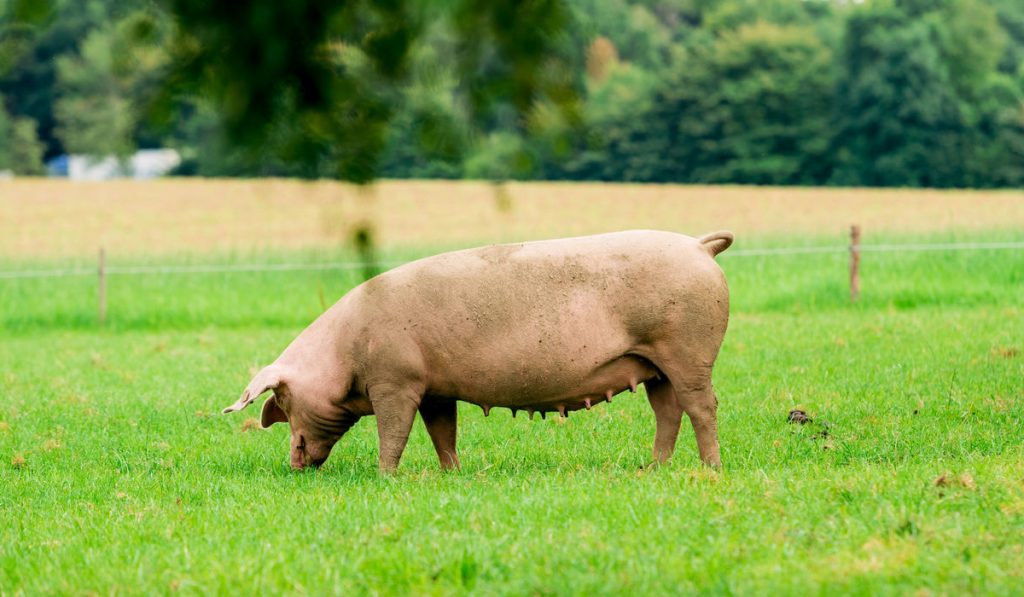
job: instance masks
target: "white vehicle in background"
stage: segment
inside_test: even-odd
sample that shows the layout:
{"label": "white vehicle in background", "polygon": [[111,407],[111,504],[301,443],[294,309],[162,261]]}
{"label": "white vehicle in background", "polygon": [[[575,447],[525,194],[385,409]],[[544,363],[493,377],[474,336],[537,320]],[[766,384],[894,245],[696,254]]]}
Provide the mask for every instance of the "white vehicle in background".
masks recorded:
{"label": "white vehicle in background", "polygon": [[65,176],[74,181],[99,181],[120,178],[132,178],[138,180],[152,179],[167,175],[182,162],[180,155],[175,149],[149,149],[137,151],[126,159],[119,159],[114,156],[99,157],[83,155],[74,155],[66,156],[66,169],[59,167],[51,168],[51,176]]}

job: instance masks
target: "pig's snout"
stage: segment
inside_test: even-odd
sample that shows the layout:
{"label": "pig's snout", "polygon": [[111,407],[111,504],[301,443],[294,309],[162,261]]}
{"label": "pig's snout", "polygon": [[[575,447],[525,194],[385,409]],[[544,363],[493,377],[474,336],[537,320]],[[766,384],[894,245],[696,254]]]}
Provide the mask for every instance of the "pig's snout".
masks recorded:
{"label": "pig's snout", "polygon": [[305,468],[310,467],[317,469],[326,461],[326,457],[321,459],[309,460],[308,462],[304,463],[300,461],[293,460],[291,465],[293,470],[301,470]]}
{"label": "pig's snout", "polygon": [[299,470],[310,467],[317,469],[328,459],[326,457],[320,458],[312,458],[305,454],[301,454],[297,455],[293,454],[291,461],[291,467],[295,470]]}
{"label": "pig's snout", "polygon": [[[313,445],[314,450],[309,450],[310,446],[306,443],[305,438],[300,436],[299,444],[292,447],[291,454],[291,467],[295,470],[300,470],[310,466],[317,470],[326,460],[330,452],[329,447],[326,451],[314,449],[318,446]],[[323,455],[310,453],[312,452],[324,452]]]}
{"label": "pig's snout", "polygon": [[291,467],[295,470],[300,470],[304,468],[308,465],[308,457],[306,451],[306,445],[305,438],[299,434],[297,443],[293,444],[291,451]]}

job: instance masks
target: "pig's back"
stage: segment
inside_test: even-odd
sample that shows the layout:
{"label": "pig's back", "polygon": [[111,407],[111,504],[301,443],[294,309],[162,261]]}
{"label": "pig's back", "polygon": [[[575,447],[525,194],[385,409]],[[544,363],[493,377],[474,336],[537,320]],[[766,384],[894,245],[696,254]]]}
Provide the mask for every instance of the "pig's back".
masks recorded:
{"label": "pig's back", "polygon": [[696,239],[675,233],[652,231],[626,231],[582,237],[490,246],[436,255],[407,264],[379,276],[361,287],[368,303],[391,314],[403,314],[445,325],[458,325],[456,315],[463,314],[483,332],[489,323],[504,326],[529,315],[570,313],[593,299],[598,305],[641,304],[649,300],[660,301],[664,290],[685,284],[687,279],[718,268]]}

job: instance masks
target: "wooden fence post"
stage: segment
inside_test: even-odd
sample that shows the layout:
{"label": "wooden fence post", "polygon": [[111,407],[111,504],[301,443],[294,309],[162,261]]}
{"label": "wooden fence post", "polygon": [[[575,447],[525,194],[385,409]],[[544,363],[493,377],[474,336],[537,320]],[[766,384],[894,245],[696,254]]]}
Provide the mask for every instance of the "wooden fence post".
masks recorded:
{"label": "wooden fence post", "polygon": [[107,314],[106,281],[106,269],[105,250],[102,246],[99,250],[98,265],[98,318],[100,326],[105,324]]}
{"label": "wooden fence post", "polygon": [[860,244],[861,230],[858,225],[852,225],[850,229],[850,298],[851,302],[857,301],[860,293],[859,264],[860,260]]}

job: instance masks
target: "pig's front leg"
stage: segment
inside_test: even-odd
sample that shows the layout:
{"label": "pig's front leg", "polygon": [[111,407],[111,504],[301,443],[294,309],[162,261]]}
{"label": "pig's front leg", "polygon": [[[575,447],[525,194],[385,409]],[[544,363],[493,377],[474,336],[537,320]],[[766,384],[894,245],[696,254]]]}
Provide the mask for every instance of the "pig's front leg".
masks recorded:
{"label": "pig's front leg", "polygon": [[388,384],[379,384],[372,387],[369,392],[377,424],[379,443],[379,468],[381,472],[390,473],[396,470],[405,447],[419,406],[422,400],[422,394],[410,388]]}
{"label": "pig's front leg", "polygon": [[426,399],[419,409],[420,413],[439,458],[442,469],[457,469],[461,466],[456,451],[457,419],[457,404],[454,400],[436,401]]}

